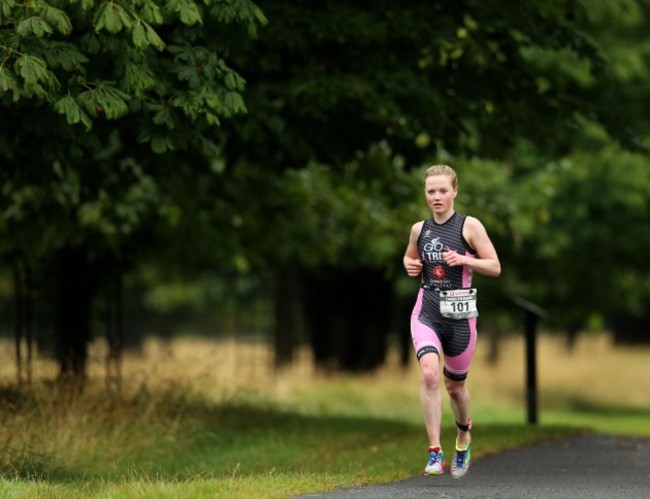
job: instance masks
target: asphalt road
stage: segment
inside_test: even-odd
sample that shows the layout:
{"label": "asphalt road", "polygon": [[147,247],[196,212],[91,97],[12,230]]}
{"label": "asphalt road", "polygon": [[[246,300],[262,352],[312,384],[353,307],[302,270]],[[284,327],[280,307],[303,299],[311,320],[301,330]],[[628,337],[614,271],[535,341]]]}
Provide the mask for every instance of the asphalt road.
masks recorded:
{"label": "asphalt road", "polygon": [[446,474],[439,476],[418,476],[399,482],[377,486],[350,489],[329,493],[305,495],[303,498],[348,499],[419,498],[571,498],[643,498],[650,499],[650,439],[589,434],[549,441],[532,447],[485,456],[475,461],[467,476],[461,480],[452,479],[446,468]]}

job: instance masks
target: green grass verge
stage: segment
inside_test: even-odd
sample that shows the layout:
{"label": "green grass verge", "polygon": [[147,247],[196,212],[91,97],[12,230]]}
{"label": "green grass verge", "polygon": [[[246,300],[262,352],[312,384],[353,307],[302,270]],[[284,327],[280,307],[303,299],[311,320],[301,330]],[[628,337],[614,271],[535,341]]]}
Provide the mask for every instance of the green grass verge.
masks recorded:
{"label": "green grass verge", "polygon": [[[79,424],[76,434],[64,437],[69,445],[52,446],[48,452],[35,452],[28,448],[17,448],[10,439],[4,446],[0,497],[40,498],[193,497],[289,497],[297,494],[394,481],[418,474],[426,459],[424,431],[420,425],[371,417],[299,415],[276,408],[250,405],[210,405],[201,402],[172,398],[156,401],[157,416],[138,420],[133,415],[152,405],[139,401],[126,414],[124,408],[95,409],[75,416],[78,421],[92,421]],[[476,456],[506,448],[527,445],[571,430],[563,426],[532,426],[521,424],[484,424],[476,427],[474,450]],[[453,428],[446,426],[443,446],[453,448]],[[81,445],[84,441],[97,443],[89,446]],[[124,417],[132,417],[134,421],[124,421]]]}

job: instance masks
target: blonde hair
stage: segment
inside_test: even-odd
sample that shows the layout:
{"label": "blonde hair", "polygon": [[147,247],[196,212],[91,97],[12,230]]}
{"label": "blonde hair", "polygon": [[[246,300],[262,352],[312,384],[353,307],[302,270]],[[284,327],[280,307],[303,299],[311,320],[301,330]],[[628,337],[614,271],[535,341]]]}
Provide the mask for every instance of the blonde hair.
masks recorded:
{"label": "blonde hair", "polygon": [[429,176],[444,175],[450,177],[451,183],[454,190],[457,190],[458,186],[458,182],[457,175],[454,169],[447,165],[441,164],[430,166],[425,172],[424,177],[425,181]]}

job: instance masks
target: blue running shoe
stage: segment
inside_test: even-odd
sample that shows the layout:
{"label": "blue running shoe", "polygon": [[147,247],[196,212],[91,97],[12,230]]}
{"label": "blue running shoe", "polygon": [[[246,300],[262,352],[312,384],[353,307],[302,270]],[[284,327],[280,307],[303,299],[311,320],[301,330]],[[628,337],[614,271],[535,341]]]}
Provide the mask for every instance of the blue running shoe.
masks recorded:
{"label": "blue running shoe", "polygon": [[451,467],[451,473],[452,477],[458,479],[464,477],[468,471],[470,467],[471,461],[471,441],[464,450],[459,450],[457,445]]}
{"label": "blue running shoe", "polygon": [[427,464],[424,470],[424,475],[439,475],[444,473],[444,465],[445,467],[444,455],[440,447],[428,447],[429,459]]}

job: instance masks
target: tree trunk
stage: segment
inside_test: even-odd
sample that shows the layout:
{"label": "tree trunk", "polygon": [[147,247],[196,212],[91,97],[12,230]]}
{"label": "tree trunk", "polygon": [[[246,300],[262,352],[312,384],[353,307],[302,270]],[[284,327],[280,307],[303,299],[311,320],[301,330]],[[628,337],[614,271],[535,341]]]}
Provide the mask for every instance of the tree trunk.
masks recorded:
{"label": "tree trunk", "polygon": [[95,271],[89,260],[88,248],[83,245],[64,247],[56,254],[55,276],[56,281],[55,286],[56,291],[54,299],[55,309],[54,331],[56,346],[56,354],[60,369],[60,381],[69,382],[76,388],[80,390],[83,386],[87,357],[87,347],[91,337],[91,311],[96,279],[94,275]]}
{"label": "tree trunk", "polygon": [[577,341],[578,335],[582,326],[580,322],[573,321],[568,324],[566,330],[566,340],[567,347],[569,352],[573,352],[575,348],[575,345]]}
{"label": "tree trunk", "polygon": [[14,326],[15,356],[16,360],[17,379],[18,385],[22,385],[23,375],[22,354],[21,345],[24,332],[24,285],[22,269],[19,258],[15,257],[12,261],[14,301],[14,311],[15,309]]}
{"label": "tree trunk", "polygon": [[409,366],[410,361],[414,356],[410,322],[411,316],[416,299],[415,295],[406,297],[395,296],[392,298],[394,302],[393,313],[393,326],[397,336],[397,344],[399,355],[399,360],[401,367],[405,369]]}
{"label": "tree trunk", "polygon": [[106,384],[109,389],[113,387],[120,393],[122,385],[122,355],[124,343],[123,314],[123,291],[122,270],[117,264],[111,273],[105,276],[107,282],[105,285],[105,313],[104,317],[105,325],[105,334],[109,348],[106,359]]}
{"label": "tree trunk", "polygon": [[610,314],[607,321],[613,332],[614,339],[614,343],[618,345],[644,345],[650,343],[650,310],[645,310],[636,314],[625,311],[622,311]]}
{"label": "tree trunk", "polygon": [[275,279],[274,308],[274,361],[276,369],[286,366],[292,362],[299,335],[299,319],[300,315],[299,306],[299,280],[297,271],[293,268],[285,267],[278,272]]}
{"label": "tree trunk", "polygon": [[487,331],[488,339],[487,363],[491,366],[495,366],[499,363],[501,356],[501,341],[504,335],[504,322],[503,317],[494,311],[489,322]]}
{"label": "tree trunk", "polygon": [[[20,386],[24,382],[31,384],[32,380],[33,328],[33,318],[32,314],[33,300],[33,286],[30,266],[25,257],[20,252],[13,255],[12,261],[14,300],[15,317],[14,322],[16,366],[17,370],[17,381]],[[26,354],[22,350],[23,344],[26,348]]]}
{"label": "tree trunk", "polygon": [[339,369],[347,371],[369,371],[381,365],[385,359],[387,348],[387,340],[391,324],[390,317],[392,290],[390,283],[384,276],[381,269],[324,269],[311,274],[306,281],[304,296],[306,321],[316,362],[321,367]]}

